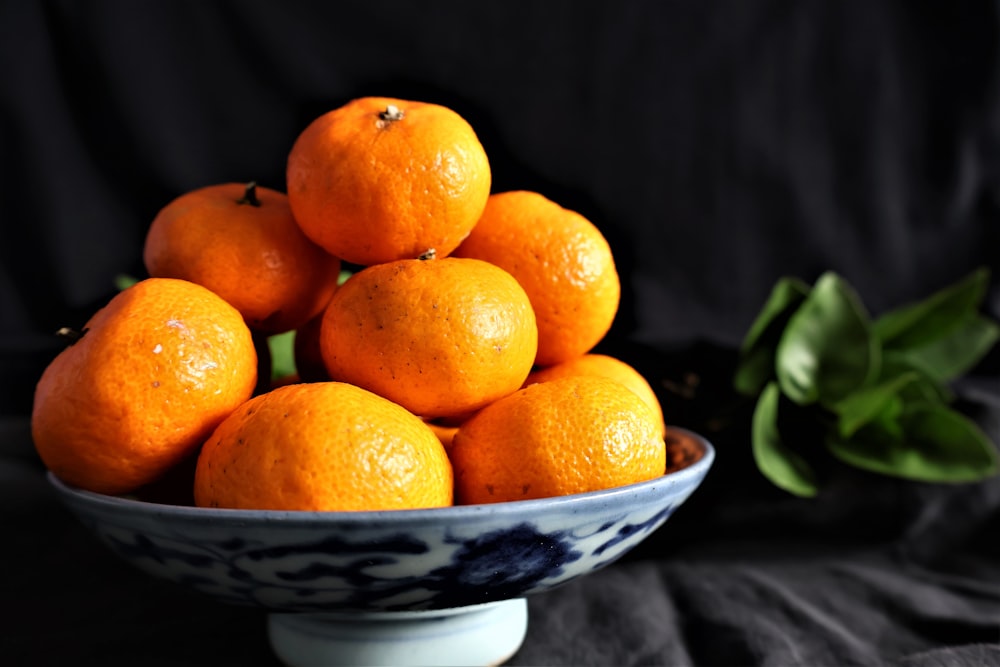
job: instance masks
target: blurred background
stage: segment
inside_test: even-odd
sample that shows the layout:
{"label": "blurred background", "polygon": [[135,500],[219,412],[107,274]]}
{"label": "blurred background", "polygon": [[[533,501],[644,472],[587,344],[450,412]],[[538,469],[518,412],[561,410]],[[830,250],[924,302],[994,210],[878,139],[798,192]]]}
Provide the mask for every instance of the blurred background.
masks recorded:
{"label": "blurred background", "polygon": [[[791,274],[812,282],[823,270],[836,270],[855,286],[873,313],[929,293],[981,266],[1000,269],[1000,102],[997,3],[799,2],[792,1],[630,2],[264,2],[3,1],[0,5],[0,371],[0,411],[26,415],[35,378],[58,347],[51,334],[60,326],[78,326],[113,294],[116,275],[142,276],[141,247],[146,229],[160,207],[182,192],[211,183],[252,180],[284,190],[284,161],[295,136],[316,116],[357,96],[377,93],[450,105],[473,125],[492,160],[494,190],[533,189],[593,220],[612,243],[624,284],[623,307],[605,345],[678,349],[700,342],[728,349],[738,344],[776,279]],[[1000,300],[994,279],[987,309],[1000,315]]]}
{"label": "blurred background", "polygon": [[[0,663],[7,645],[36,659],[48,648],[66,663],[90,656],[100,664],[130,664],[157,645],[161,664],[217,664],[239,646],[246,664],[269,664],[262,637],[247,641],[250,611],[192,604],[184,595],[121,567],[53,500],[31,446],[28,426],[35,381],[62,345],[53,332],[81,325],[116,292],[118,276],[144,277],[141,252],[146,230],[161,207],[186,191],[210,184],[251,181],[284,191],[285,160],[295,138],[315,117],[359,95],[392,96],[445,104],[462,114],[477,132],[491,161],[494,191],[532,189],[594,221],[611,243],[624,289],[619,316],[601,347],[642,370],[660,395],[668,423],[705,432],[718,447],[710,477],[664,532],[629,556],[634,563],[532,602],[532,629],[518,662],[528,664],[650,664],[653,646],[691,652],[705,664],[788,664],[791,656],[822,656],[831,664],[858,664],[873,656],[909,656],[897,665],[986,664],[1000,660],[996,623],[1000,478],[967,487],[919,484],[861,474],[838,476],[820,497],[806,501],[774,488],[756,471],[749,444],[749,403],[730,403],[736,350],[777,279],[792,275],[811,283],[826,270],[838,272],[856,289],[873,315],[927,295],[985,266],[993,272],[983,309],[995,320],[1000,312],[1000,2],[953,2],[748,0],[500,1],[0,0],[0,454],[0,523],[12,530],[0,563],[3,598],[16,601],[18,623],[0,633]],[[990,434],[1000,434],[1000,355],[996,349],[972,372],[989,390],[975,414]],[[932,652],[948,645],[974,648],[960,655]]]}

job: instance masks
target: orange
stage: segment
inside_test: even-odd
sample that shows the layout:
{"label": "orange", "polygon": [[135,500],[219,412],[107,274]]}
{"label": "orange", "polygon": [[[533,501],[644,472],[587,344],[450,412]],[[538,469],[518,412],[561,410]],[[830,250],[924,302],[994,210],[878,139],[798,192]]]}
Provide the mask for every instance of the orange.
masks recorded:
{"label": "orange", "polygon": [[527,191],[511,191],[492,195],[478,223],[469,236],[453,254],[458,257],[479,258],[504,268],[520,282],[529,296],[537,317],[539,336],[537,365],[552,365],[587,353],[605,336],[612,324],[619,306],[621,287],[610,246],[596,226],[579,213],[562,207],[538,193]]}
{"label": "orange", "polygon": [[433,419],[424,419],[425,422],[438,437],[448,451],[452,444],[455,435],[459,429],[460,425],[475,413],[465,413],[448,417]]}
{"label": "orange", "polygon": [[507,271],[486,262],[473,259],[448,258],[419,260],[402,260],[368,267],[352,275],[337,291],[325,311],[321,329],[321,353],[331,378],[361,386],[402,405],[419,416],[429,418],[458,415],[476,409],[517,390],[529,374],[537,349],[537,331],[530,301],[518,282]]}
{"label": "orange", "polygon": [[454,437],[458,430],[458,426],[436,420],[429,420],[425,422],[435,434],[447,451],[451,447]]}
{"label": "orange", "polygon": [[455,477],[457,503],[474,504],[559,496],[611,488],[648,480],[664,474],[666,465],[665,445],[655,416],[647,404],[633,392],[617,382],[604,377],[580,375],[530,385],[485,407],[462,424],[454,437],[450,451]]}
{"label": "orange", "polygon": [[64,481],[84,489],[107,494],[127,493],[155,480],[194,452],[215,427],[253,393],[258,365],[251,334],[238,311],[207,288],[183,280],[150,278],[118,293],[84,325],[80,339],[59,353],[45,369],[36,387],[31,424],[35,447],[45,465]]}
{"label": "orange", "polygon": [[145,240],[143,259],[150,276],[186,279],[207,287],[227,300],[239,310],[252,330],[271,335],[295,329],[320,312],[335,290],[341,262],[308,240],[293,219],[286,194],[252,184],[229,183],[208,186],[181,195],[162,208],[152,222]]}
{"label": "orange", "polygon": [[472,127],[456,112],[441,105],[381,97],[366,97],[352,101],[313,120],[296,139],[287,158],[286,182],[291,209],[306,235],[333,255],[360,266],[417,257],[433,249],[439,258],[450,254],[474,227],[485,206],[492,183],[488,157]]}
{"label": "orange", "polygon": [[251,509],[328,511],[383,510],[450,506],[453,490],[451,466],[441,442],[421,420],[398,405],[358,387],[335,381],[283,386],[249,400],[221,424],[203,446],[196,465],[194,495],[197,506]]}
{"label": "orange", "polygon": [[582,375],[595,375],[605,377],[619,382],[630,389],[643,399],[653,411],[661,428],[661,433],[665,434],[665,423],[661,404],[656,394],[649,383],[641,373],[632,366],[622,360],[608,355],[591,353],[551,366],[538,368],[528,375],[525,385],[547,381],[562,377]]}

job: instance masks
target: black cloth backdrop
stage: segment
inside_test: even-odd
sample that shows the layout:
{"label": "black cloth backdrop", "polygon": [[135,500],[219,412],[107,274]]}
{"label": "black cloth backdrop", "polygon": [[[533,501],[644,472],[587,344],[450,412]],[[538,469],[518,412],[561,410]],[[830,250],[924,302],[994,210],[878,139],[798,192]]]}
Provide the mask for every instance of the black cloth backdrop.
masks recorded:
{"label": "black cloth backdrop", "polygon": [[[872,313],[927,294],[983,265],[1000,274],[1000,5],[983,2],[570,2],[39,2],[4,0],[0,3],[0,465],[0,584],[6,621],[0,626],[0,664],[273,665],[259,612],[204,601],[117,562],[54,500],[31,447],[28,424],[34,380],[58,348],[51,332],[81,323],[113,294],[116,274],[142,275],[141,248],[145,230],[160,206],[184,191],[216,182],[252,180],[283,190],[284,159],[296,135],[314,117],[358,95],[379,94],[444,103],[470,120],[491,158],[495,191],[532,188],[594,220],[614,247],[624,290],[620,315],[600,349],[618,354],[644,372],[660,394],[669,422],[707,434],[719,448],[716,466],[696,495],[643,546],[609,568],[530,601],[530,628],[513,665],[1000,665],[1000,480],[955,487],[909,483],[835,468],[819,498],[803,501],[775,489],[756,472],[749,449],[748,406],[730,403],[729,381],[738,343],[779,275],[813,280],[824,270],[838,271],[858,289]],[[1000,373],[995,352],[960,387],[960,406],[1000,442]],[[1000,292],[994,277],[985,308],[1000,317]]]}

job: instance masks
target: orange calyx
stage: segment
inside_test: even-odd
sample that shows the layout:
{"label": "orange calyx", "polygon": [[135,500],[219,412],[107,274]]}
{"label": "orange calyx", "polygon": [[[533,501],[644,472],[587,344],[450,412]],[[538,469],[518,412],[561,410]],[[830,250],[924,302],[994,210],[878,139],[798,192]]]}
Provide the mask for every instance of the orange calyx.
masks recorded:
{"label": "orange calyx", "polygon": [[406,116],[400,108],[393,104],[388,104],[384,110],[378,113],[379,122],[378,126],[381,128],[387,127],[390,123],[402,120]]}
{"label": "orange calyx", "polygon": [[56,331],[56,336],[66,342],[67,346],[72,346],[77,342],[87,333],[88,329],[84,327],[82,330],[78,330],[68,327],[62,327]]}
{"label": "orange calyx", "polygon": [[243,197],[237,200],[236,203],[240,205],[248,204],[255,207],[260,207],[261,203],[257,196],[257,192],[256,191],[257,185],[256,181],[250,181],[246,186]]}

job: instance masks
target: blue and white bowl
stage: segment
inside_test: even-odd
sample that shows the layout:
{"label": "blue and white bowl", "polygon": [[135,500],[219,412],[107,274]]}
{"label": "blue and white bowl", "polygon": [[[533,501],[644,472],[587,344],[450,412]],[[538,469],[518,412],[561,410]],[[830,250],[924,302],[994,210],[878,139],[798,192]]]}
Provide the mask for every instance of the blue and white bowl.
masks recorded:
{"label": "blue and white bowl", "polygon": [[[691,465],[651,481],[597,492],[544,499],[432,509],[367,512],[303,512],[214,509],[166,505],[98,494],[70,487],[51,474],[48,478],[62,500],[113,552],[140,569],[198,591],[223,602],[255,606],[272,613],[272,646],[288,664],[316,660],[316,647],[304,656],[290,656],[274,635],[284,633],[286,643],[301,645],[305,634],[314,638],[322,633],[300,626],[349,618],[355,636],[361,619],[401,620],[454,618],[456,628],[462,611],[503,610],[509,618],[514,607],[524,608],[523,597],[548,590],[611,564],[659,528],[702,482],[714,460],[714,448],[699,435],[677,430],[702,450]],[[330,664],[338,664],[339,655],[324,658]],[[512,622],[523,627],[522,612]],[[343,659],[358,661],[366,656],[351,655]],[[328,645],[323,651],[343,651]]]}

